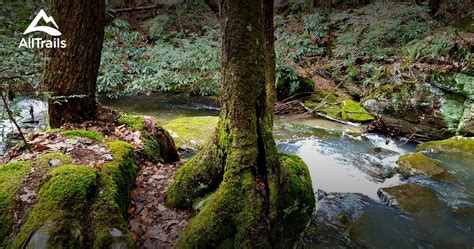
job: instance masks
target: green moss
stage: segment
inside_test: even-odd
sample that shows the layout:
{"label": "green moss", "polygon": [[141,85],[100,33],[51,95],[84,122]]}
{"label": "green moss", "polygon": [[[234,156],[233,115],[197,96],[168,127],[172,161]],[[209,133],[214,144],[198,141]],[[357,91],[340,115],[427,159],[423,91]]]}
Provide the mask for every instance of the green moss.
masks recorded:
{"label": "green moss", "polygon": [[359,103],[349,99],[343,101],[340,106],[341,108],[341,115],[343,120],[347,120],[355,122],[365,122],[374,120],[374,117],[369,114],[363,107],[361,107]]}
{"label": "green moss", "polygon": [[407,178],[412,176],[421,175],[429,177],[439,177],[447,173],[444,169],[439,166],[437,162],[431,159],[425,155],[421,153],[410,153],[402,156],[396,161],[399,166],[398,171],[403,177]]}
{"label": "green moss", "polygon": [[[54,169],[47,175],[45,184],[41,188],[38,194],[38,200],[32,210],[29,214],[20,232],[12,243],[11,248],[18,248],[36,231],[47,226],[47,242],[50,247],[65,247],[67,248],[80,247],[82,238],[80,235],[84,233],[86,229],[86,221],[84,215],[88,211],[89,203],[93,197],[94,190],[97,183],[97,176],[94,168],[75,165],[65,165]],[[36,245],[28,245],[33,247]]]}
{"label": "green moss", "polygon": [[[40,241],[46,239],[49,247],[58,248],[81,248],[85,246],[95,248],[104,248],[125,246],[133,248],[133,242],[125,219],[130,198],[129,197],[131,187],[138,168],[134,160],[134,150],[130,144],[120,141],[106,143],[114,156],[114,160],[103,164],[99,170],[92,167],[76,165],[66,165],[55,168],[44,178],[45,182],[38,192],[38,201],[29,214],[26,221],[18,235],[14,238],[11,248],[18,248],[30,237],[43,237]],[[39,165],[48,165],[52,159],[60,159],[62,163],[69,163],[72,159],[59,153],[53,153],[42,156],[32,163]],[[33,247],[42,245],[38,241],[31,239],[27,245]],[[114,228],[121,231],[122,235],[114,237],[111,232]]]}
{"label": "green moss", "polygon": [[[365,122],[374,120],[374,117],[369,114],[359,103],[350,99],[346,99],[341,95],[337,93],[331,94],[332,98],[330,97],[325,100],[327,104],[321,105],[320,109],[324,114],[330,117],[346,121],[359,122]],[[324,98],[319,97],[314,95],[311,99],[304,101],[304,104],[307,108],[312,109],[316,108],[319,104]],[[321,91],[325,93],[327,91]]]}
{"label": "green moss", "polygon": [[292,248],[301,234],[304,230],[312,214],[315,204],[315,198],[309,171],[305,163],[298,156],[289,154],[280,153],[279,155],[283,165],[283,169],[286,173],[282,175],[283,188],[280,193],[279,200],[281,204],[281,210],[275,226],[274,237],[276,247],[281,248]]}
{"label": "green moss", "polygon": [[[120,141],[113,141],[107,143],[114,156],[114,160],[103,165],[98,173],[99,177],[98,191],[98,195],[91,209],[90,219],[95,225],[93,228],[93,233],[95,236],[93,243],[93,248],[101,248],[108,247],[116,242],[133,246],[133,242],[125,219],[130,198],[130,191],[136,174],[138,170],[138,166],[134,163],[133,148],[130,144]],[[111,236],[110,232],[114,227],[123,233],[123,237],[115,237]]]}
{"label": "green moss", "polygon": [[[270,192],[279,194],[278,202],[281,208],[278,212],[274,229],[270,234],[260,231],[266,231],[267,214],[259,192],[255,187],[257,183],[254,175],[248,167],[241,170],[226,171],[223,180],[215,192],[203,198],[195,197],[205,195],[193,192],[188,195],[183,195],[189,199],[184,201],[190,204],[193,199],[195,204],[205,201],[198,215],[191,220],[188,226],[181,233],[176,248],[250,248],[254,247],[263,248],[292,248],[310,218],[315,205],[315,200],[311,180],[308,169],[302,160],[295,155],[279,154],[284,168],[281,177],[281,190],[277,190],[275,185],[269,186]],[[202,159],[195,157],[184,167],[180,171],[181,176],[177,176],[175,181],[183,181],[183,175],[192,175],[195,166]],[[233,164],[232,168],[240,167]],[[188,190],[195,191],[195,187]],[[192,179],[188,177],[186,181]]]}
{"label": "green moss", "polygon": [[143,130],[144,126],[144,117],[139,115],[131,115],[123,114],[118,120],[119,123],[127,126],[135,130]]}
{"label": "green moss", "polygon": [[[166,195],[166,201],[168,205],[175,207],[190,208],[195,199],[203,196],[211,190],[217,184],[215,176],[220,173],[215,170],[213,162],[204,163],[201,153],[192,158],[177,171],[173,184],[168,189]],[[199,164],[199,167],[195,166]]]}
{"label": "green moss", "polygon": [[425,151],[432,150],[437,152],[446,153],[453,153],[467,155],[474,155],[474,138],[470,138],[457,136],[444,140],[426,142],[417,146],[417,151]]}
{"label": "green moss", "polygon": [[29,171],[31,164],[30,162],[21,161],[19,162],[15,162],[9,163],[0,167],[0,247],[4,244],[4,240],[9,233],[11,228],[11,223],[12,219],[10,210],[13,208],[14,194],[20,187],[22,182],[23,177],[27,175]]}
{"label": "green moss", "polygon": [[49,129],[44,132],[46,133],[52,133],[60,131],[62,129],[56,128],[52,128],[54,129]]}
{"label": "green moss", "polygon": [[185,148],[189,149],[198,150],[202,149],[205,144],[210,138],[214,131],[217,125],[218,117],[210,116],[205,116],[201,117],[188,117],[175,119],[171,121],[167,124],[162,127],[169,131],[174,138],[177,147]]}
{"label": "green moss", "polygon": [[39,168],[49,168],[50,166],[50,161],[54,159],[55,159],[59,160],[59,164],[56,166],[59,166],[72,163],[72,157],[58,152],[53,152],[55,153],[48,153],[40,156],[33,161],[34,167],[35,165],[36,170]]}
{"label": "green moss", "polygon": [[152,160],[159,161],[163,159],[160,155],[160,145],[156,139],[154,138],[152,134],[148,132],[144,132],[141,137],[143,145],[143,150],[142,150],[146,158]]}
{"label": "green moss", "polygon": [[103,140],[104,138],[103,136],[94,131],[84,130],[66,130],[58,133],[62,136],[75,138],[76,137],[84,137],[89,138],[93,140]]}

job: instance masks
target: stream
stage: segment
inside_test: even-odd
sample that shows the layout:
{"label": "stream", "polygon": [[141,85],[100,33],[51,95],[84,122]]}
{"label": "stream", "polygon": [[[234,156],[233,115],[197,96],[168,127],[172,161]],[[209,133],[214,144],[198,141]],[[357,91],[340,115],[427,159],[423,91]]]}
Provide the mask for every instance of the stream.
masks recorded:
{"label": "stream", "polygon": [[[392,139],[387,145],[385,137],[363,133],[364,126],[356,127],[319,119],[300,119],[289,117],[276,117],[274,131],[278,146],[280,150],[300,156],[308,165],[317,199],[316,209],[299,246],[305,248],[474,248],[474,164],[472,159],[451,155],[429,155],[438,161],[442,167],[456,178],[452,181],[438,181],[413,177],[405,179],[393,173],[398,157],[405,153],[415,151],[415,145]],[[101,98],[100,102],[105,105],[127,113],[147,115],[154,117],[163,125],[178,117],[217,116],[219,111],[217,98],[193,97],[178,95],[154,94],[147,96],[122,96],[118,98]],[[408,183],[414,183],[433,189],[443,205],[433,213],[409,214],[388,205],[379,196],[377,191],[381,188],[401,185]],[[428,202],[420,205],[432,205]]]}

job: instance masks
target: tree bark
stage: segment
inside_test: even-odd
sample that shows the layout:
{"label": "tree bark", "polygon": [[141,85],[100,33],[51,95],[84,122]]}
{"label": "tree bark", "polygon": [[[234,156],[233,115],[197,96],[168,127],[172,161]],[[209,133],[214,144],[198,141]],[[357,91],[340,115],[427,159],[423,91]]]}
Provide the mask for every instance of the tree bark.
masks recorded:
{"label": "tree bark", "polygon": [[52,128],[60,127],[63,123],[75,123],[93,119],[95,118],[98,106],[96,99],[96,84],[102,49],[104,36],[105,18],[105,0],[99,0],[95,1],[89,0],[75,0],[67,1],[55,0],[53,3],[53,9],[52,14],[62,33],[60,37],[62,40],[66,40],[66,48],[59,48],[51,49],[49,55],[51,60],[45,74],[45,81],[46,91],[50,93],[49,102],[49,121]]}
{"label": "tree bark", "polygon": [[330,10],[332,7],[332,0],[321,0],[321,8],[326,10]]}
{"label": "tree bark", "polygon": [[[291,173],[283,170],[282,158],[278,152],[272,131],[273,125],[273,110],[275,102],[275,62],[273,24],[273,2],[269,0],[220,0],[220,11],[222,50],[221,58],[222,64],[222,105],[217,129],[207,147],[193,158],[179,170],[173,183],[167,191],[166,200],[169,206],[187,208],[205,198],[204,207],[182,232],[177,244],[176,248],[291,248],[295,240],[304,227],[314,205],[314,196],[306,167],[300,159],[291,160],[295,169],[303,174],[293,179]],[[306,210],[296,216],[286,215],[284,211],[296,203],[296,210]],[[297,186],[294,192],[287,190],[290,185]],[[299,183],[287,184],[290,178]],[[307,197],[299,197],[302,192],[308,193]],[[288,225],[289,220],[297,223]],[[303,178],[305,183],[298,182]]]}
{"label": "tree bark", "polygon": [[431,0],[429,1],[430,15],[435,15],[439,10],[441,6],[442,1],[440,0]]}
{"label": "tree bark", "polygon": [[[174,206],[189,207],[192,199],[214,189],[213,204],[206,207],[191,223],[178,242],[178,247],[216,246],[228,237],[237,236],[237,246],[248,247],[252,246],[263,247],[270,246],[267,214],[276,216],[276,193],[271,190],[277,190],[278,155],[272,133],[274,96],[274,63],[273,40],[273,7],[268,5],[270,1],[265,0],[265,9],[262,0],[246,0],[240,1],[220,0],[220,10],[222,49],[221,59],[222,63],[222,104],[218,126],[213,139],[205,150],[191,160],[178,175],[167,197],[167,202]],[[206,219],[212,213],[226,214],[212,220]],[[237,219],[232,213],[240,213],[243,219]],[[200,219],[206,220],[207,226],[201,226]],[[215,227],[221,227],[220,234],[215,234]],[[204,189],[197,187],[204,183],[208,186]],[[264,20],[264,8],[268,18]],[[240,230],[239,234],[235,234],[235,230]],[[270,188],[269,183],[275,187]],[[175,191],[180,192],[177,196]],[[268,31],[265,35],[264,30]]]}

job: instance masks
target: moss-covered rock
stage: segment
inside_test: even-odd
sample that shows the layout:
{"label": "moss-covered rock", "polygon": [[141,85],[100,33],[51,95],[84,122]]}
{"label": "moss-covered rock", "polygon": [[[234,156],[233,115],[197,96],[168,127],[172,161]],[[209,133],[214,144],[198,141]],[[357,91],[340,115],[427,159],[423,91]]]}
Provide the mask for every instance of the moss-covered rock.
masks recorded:
{"label": "moss-covered rock", "polygon": [[134,159],[133,148],[130,144],[120,141],[108,142],[108,146],[114,156],[114,160],[103,165],[98,172],[99,181],[97,195],[91,207],[90,219],[94,236],[93,248],[104,248],[112,246],[126,246],[131,247],[133,243],[127,224],[126,218],[130,197],[130,193],[135,176],[138,171],[138,167],[135,163]]}
{"label": "moss-covered rock", "polygon": [[363,107],[361,107],[359,103],[349,99],[343,101],[340,106],[341,108],[341,114],[342,120],[346,120],[356,122],[365,122],[374,120],[374,117],[369,114]]}
{"label": "moss-covered rock", "polygon": [[201,117],[188,117],[175,119],[171,121],[167,124],[163,126],[165,129],[169,130],[176,142],[176,145],[180,148],[182,148],[196,151],[202,149],[205,144],[210,138],[216,128],[218,120],[218,117],[212,116],[205,116]]}
{"label": "moss-covered rock", "polygon": [[141,131],[141,139],[143,146],[142,153],[147,159],[155,161],[172,162],[179,160],[179,156],[176,149],[175,143],[170,134],[160,125],[156,121],[149,117],[140,116],[136,115],[128,115],[124,114],[116,121],[119,123],[127,126],[136,131]]}
{"label": "moss-covered rock", "polygon": [[[345,121],[357,122],[361,123],[371,121],[375,118],[357,102],[348,98],[337,92],[332,93],[328,90],[322,89],[318,89],[317,93],[312,95],[311,98],[305,100],[304,104],[307,108],[312,109],[319,107],[319,110],[328,116],[337,119]],[[325,103],[321,105],[319,104],[324,100]],[[329,95],[329,97],[325,97]]]}
{"label": "moss-covered rock", "polygon": [[4,244],[3,242],[9,234],[12,224],[12,212],[11,212],[14,207],[14,194],[18,189],[21,185],[22,179],[29,171],[31,164],[32,163],[23,161],[24,162],[15,162],[9,163],[5,165],[0,166],[0,248]]}
{"label": "moss-covered rock", "polygon": [[458,129],[460,134],[466,134],[464,135],[474,136],[474,100],[469,100],[469,99],[465,101],[464,106],[464,112],[461,119],[459,123]]}
{"label": "moss-covered rock", "polygon": [[121,124],[123,124],[135,130],[142,130],[144,127],[144,117],[139,115],[132,115],[122,114],[117,121]]}
{"label": "moss-covered rock", "polygon": [[[106,143],[113,155],[113,161],[105,163],[98,168],[81,165],[63,164],[72,162],[70,157],[63,157],[60,164],[55,166],[44,178],[44,184],[40,187],[37,200],[21,229],[8,245],[12,248],[18,248],[24,246],[34,248],[42,248],[46,247],[55,248],[128,248],[133,247],[133,241],[130,234],[125,217],[129,201],[129,195],[133,181],[138,169],[134,159],[134,149],[130,144],[120,141],[114,141]],[[51,165],[51,160],[58,160],[59,153],[51,153],[40,157],[30,164],[35,165]]]}
{"label": "moss-covered rock", "polygon": [[85,137],[94,140],[103,140],[104,138],[105,137],[101,135],[94,131],[84,130],[65,130],[58,133],[62,136],[74,138],[77,137]]}
{"label": "moss-covered rock", "polygon": [[[88,212],[89,204],[93,198],[95,187],[97,184],[97,176],[94,168],[75,165],[66,165],[53,169],[47,176],[47,180],[40,190],[38,196],[37,204],[34,206],[20,232],[15,238],[10,248],[18,248],[25,245],[31,248],[37,248],[44,244],[54,248],[76,248],[82,245],[87,226],[87,217],[83,215]],[[32,241],[28,239],[31,236],[35,237],[35,231],[40,231],[44,233],[43,240],[39,241]]]}
{"label": "moss-covered rock", "polygon": [[378,190],[378,194],[382,201],[388,205],[393,206],[398,208],[404,212],[409,213],[423,215],[431,215],[445,207],[440,200],[439,200],[435,191],[429,188],[419,185],[409,183],[411,184],[407,184],[386,188],[382,188]]}
{"label": "moss-covered rock", "polygon": [[438,163],[427,156],[421,153],[411,153],[400,156],[397,162],[399,166],[397,170],[402,177],[407,178],[413,176],[419,176],[419,175],[427,177],[439,177],[448,173],[444,169],[440,167]]}
{"label": "moss-covered rock", "polygon": [[457,136],[444,140],[426,142],[417,146],[417,151],[426,151],[430,150],[435,152],[446,153],[451,153],[474,156],[474,138],[463,137],[459,136]]}
{"label": "moss-covered rock", "polygon": [[458,74],[454,76],[438,75],[428,79],[427,83],[389,83],[380,85],[364,98],[363,105],[370,113],[381,117],[386,125],[393,127],[402,134],[411,134],[415,133],[429,136],[437,138],[446,138],[458,133],[467,135],[474,134],[474,123],[473,112],[474,108],[472,101],[474,82],[473,77],[465,74]]}

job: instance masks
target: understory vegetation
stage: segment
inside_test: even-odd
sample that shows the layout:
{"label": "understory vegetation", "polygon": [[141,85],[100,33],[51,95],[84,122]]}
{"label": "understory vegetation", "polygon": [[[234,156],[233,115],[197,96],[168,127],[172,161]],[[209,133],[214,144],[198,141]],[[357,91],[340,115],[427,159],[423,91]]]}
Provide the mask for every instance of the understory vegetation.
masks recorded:
{"label": "understory vegetation", "polygon": [[[467,25],[453,22],[447,18],[430,16],[428,7],[407,2],[378,2],[347,10],[342,7],[329,12],[316,9],[308,10],[305,1],[301,4],[293,4],[278,12],[274,18],[275,24],[277,80],[288,82],[291,96],[296,93],[300,83],[299,78],[313,79],[318,86],[334,87],[318,80],[318,75],[337,83],[344,81],[342,86],[352,97],[363,98],[365,92],[391,78],[412,82],[436,73],[472,67],[472,45],[462,37]],[[217,15],[204,2],[192,1],[181,5],[162,7],[149,15],[137,17],[132,14],[115,15],[111,12],[106,31],[97,91],[107,95],[148,93],[159,90],[173,93],[182,92],[197,95],[220,95],[220,35]],[[3,23],[2,29],[15,25],[14,34],[0,33],[4,42],[0,46],[0,53],[4,62],[1,69],[2,88],[21,87],[34,94],[41,92],[43,70],[47,59],[41,49],[36,49],[34,53],[26,53],[16,45],[22,37],[22,33],[35,13],[31,11],[37,5],[30,3],[19,8],[14,3],[1,10],[6,20],[19,20],[14,23]],[[450,67],[455,61],[458,68]]]}

